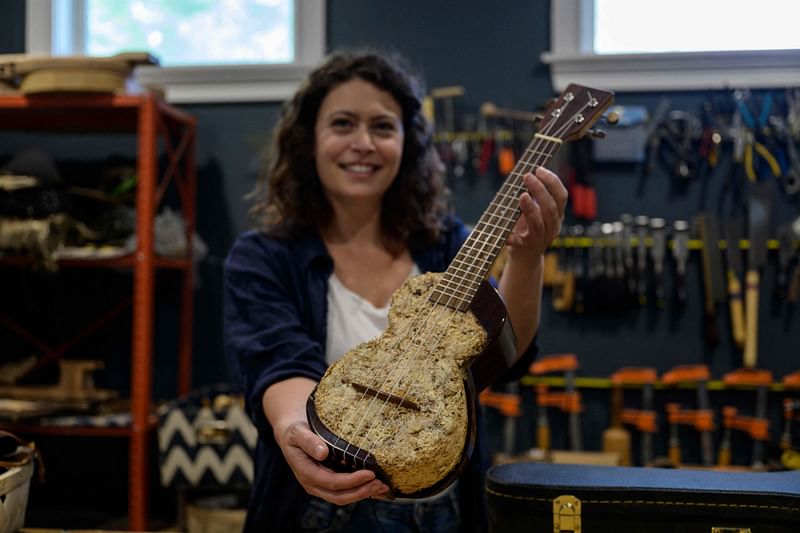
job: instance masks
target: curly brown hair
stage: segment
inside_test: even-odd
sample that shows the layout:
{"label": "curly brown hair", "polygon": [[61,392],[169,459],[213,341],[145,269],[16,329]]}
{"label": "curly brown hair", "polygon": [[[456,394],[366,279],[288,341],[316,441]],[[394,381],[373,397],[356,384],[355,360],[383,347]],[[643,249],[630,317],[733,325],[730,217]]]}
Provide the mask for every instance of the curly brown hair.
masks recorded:
{"label": "curly brown hair", "polygon": [[254,203],[251,212],[258,226],[271,235],[290,238],[308,234],[326,226],[332,219],[332,210],[321,185],[314,161],[315,124],[321,103],[330,91],[344,82],[357,78],[366,81],[391,94],[401,107],[403,126],[406,133],[398,176],[384,195],[382,209],[382,228],[388,243],[394,247],[405,244],[412,248],[432,243],[438,238],[449,209],[449,192],[444,182],[443,166],[434,147],[430,125],[422,113],[423,88],[418,78],[409,71],[400,57],[371,50],[344,50],[333,53],[319,66],[312,71],[293,97],[284,104],[279,121],[274,130],[269,157],[255,189],[250,196]]}

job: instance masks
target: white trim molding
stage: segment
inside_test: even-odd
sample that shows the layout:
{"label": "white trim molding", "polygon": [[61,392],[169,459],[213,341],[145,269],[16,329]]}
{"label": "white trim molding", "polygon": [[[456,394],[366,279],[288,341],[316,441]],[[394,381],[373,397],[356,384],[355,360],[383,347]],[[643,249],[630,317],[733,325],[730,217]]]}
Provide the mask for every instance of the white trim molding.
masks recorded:
{"label": "white trim molding", "polygon": [[[326,0],[295,0],[295,63],[286,65],[222,65],[195,67],[168,67],[140,66],[135,71],[136,84],[161,91],[169,103],[196,103],[282,101],[291,96],[308,73],[325,55]],[[84,0],[26,0],[26,49],[27,53],[62,55],[79,54],[83,52],[83,42],[75,37],[81,32]]]}
{"label": "white trim molding", "polygon": [[634,54],[595,55],[592,51],[593,0],[551,0],[551,50],[542,54],[541,60],[550,65],[554,90],[561,92],[570,82],[621,91],[702,90],[708,89],[800,87],[800,50]]}

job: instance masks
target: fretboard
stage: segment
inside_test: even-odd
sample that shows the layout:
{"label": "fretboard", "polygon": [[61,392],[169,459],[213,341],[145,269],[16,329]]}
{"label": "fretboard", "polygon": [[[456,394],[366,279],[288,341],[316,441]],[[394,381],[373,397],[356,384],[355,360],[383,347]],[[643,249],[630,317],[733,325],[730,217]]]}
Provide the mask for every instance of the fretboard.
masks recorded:
{"label": "fretboard", "polygon": [[521,213],[519,206],[520,196],[526,189],[522,179],[525,175],[546,164],[560,147],[560,139],[537,134],[523,154],[500,188],[434,289],[430,298],[433,302],[462,311],[467,310],[478,288],[487,275],[492,265],[504,246]]}

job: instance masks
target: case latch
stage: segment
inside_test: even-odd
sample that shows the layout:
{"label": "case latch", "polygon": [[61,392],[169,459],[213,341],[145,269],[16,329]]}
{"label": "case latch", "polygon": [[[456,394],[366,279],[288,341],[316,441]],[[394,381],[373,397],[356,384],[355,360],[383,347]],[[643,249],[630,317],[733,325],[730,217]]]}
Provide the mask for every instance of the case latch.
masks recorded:
{"label": "case latch", "polygon": [[582,531],[581,526],[581,503],[579,499],[571,495],[563,495],[556,497],[553,501],[553,533],[579,533]]}

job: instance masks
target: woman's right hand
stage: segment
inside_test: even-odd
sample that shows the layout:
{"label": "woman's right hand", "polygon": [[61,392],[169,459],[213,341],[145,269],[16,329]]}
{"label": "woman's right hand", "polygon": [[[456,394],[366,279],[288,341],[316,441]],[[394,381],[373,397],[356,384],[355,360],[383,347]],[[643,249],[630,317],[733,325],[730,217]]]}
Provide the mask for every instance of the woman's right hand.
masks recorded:
{"label": "woman's right hand", "polygon": [[286,460],[298,481],[309,494],[316,496],[336,505],[344,505],[372,497],[385,496],[389,487],[376,478],[374,472],[365,469],[349,473],[338,473],[320,463],[327,458],[328,448],[324,441],[309,429],[306,417],[305,402],[317,383],[306,378],[295,377],[276,383],[267,388],[262,399],[262,404],[265,414],[273,429],[276,440]]}
{"label": "woman's right hand", "polygon": [[311,431],[305,420],[298,420],[286,426],[276,437],[284,456],[298,481],[308,493],[340,506],[359,501],[367,498],[385,496],[389,488],[375,477],[374,471],[366,470],[359,470],[352,473],[337,473],[320,463],[326,459],[329,452],[323,440]]}

